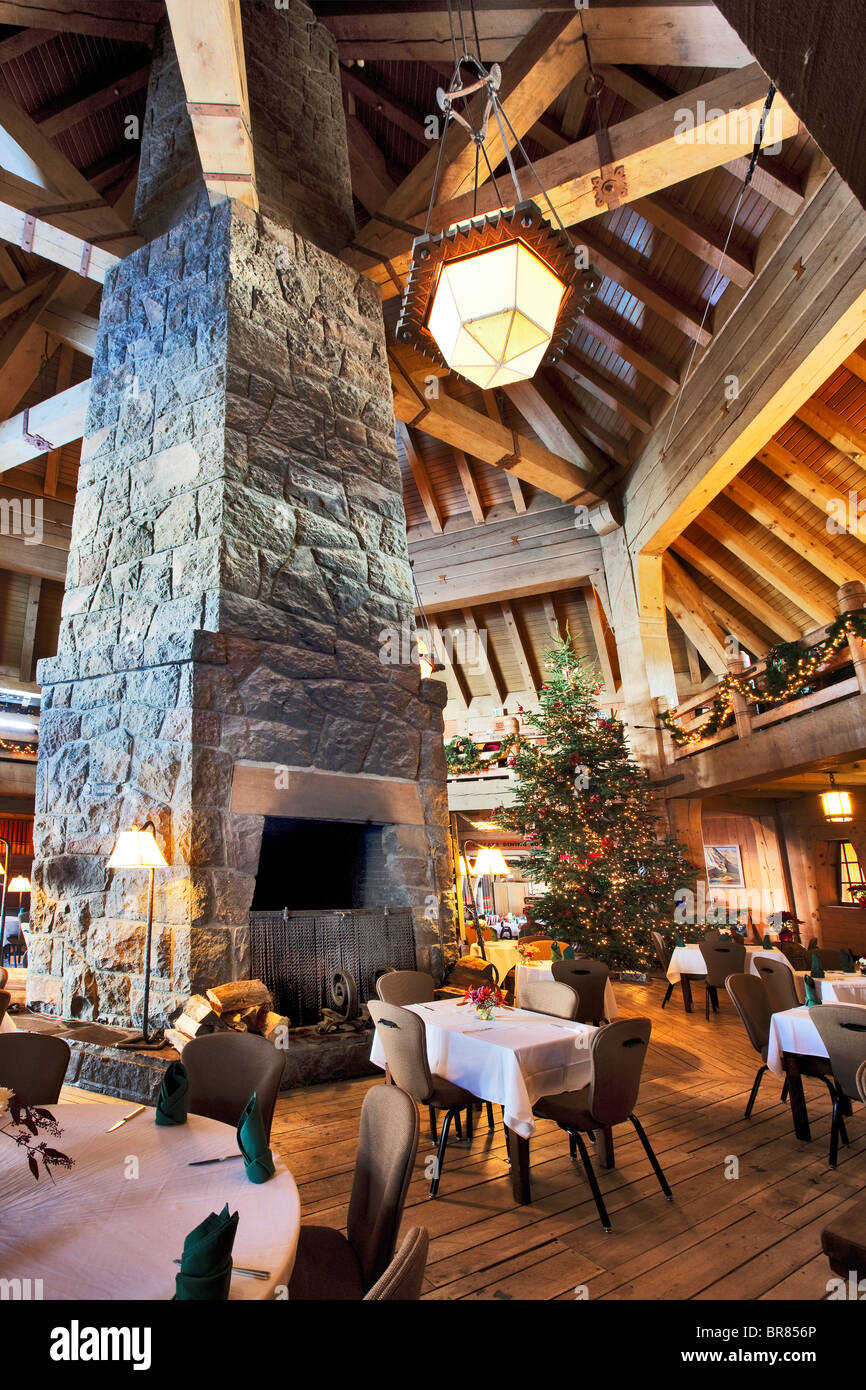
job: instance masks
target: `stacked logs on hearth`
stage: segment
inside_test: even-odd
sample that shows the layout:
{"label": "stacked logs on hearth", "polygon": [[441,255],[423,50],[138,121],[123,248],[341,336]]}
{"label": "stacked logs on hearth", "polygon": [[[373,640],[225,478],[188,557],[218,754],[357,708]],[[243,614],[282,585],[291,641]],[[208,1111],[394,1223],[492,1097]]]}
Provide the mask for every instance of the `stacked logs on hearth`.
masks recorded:
{"label": "stacked logs on hearth", "polygon": [[230,1031],[258,1033],[276,1046],[285,1046],[290,1019],[274,1012],[272,994],[262,980],[235,980],[207,990],[204,995],[198,994],[190,996],[164,1036],[179,1053],[190,1039],[215,1032]]}

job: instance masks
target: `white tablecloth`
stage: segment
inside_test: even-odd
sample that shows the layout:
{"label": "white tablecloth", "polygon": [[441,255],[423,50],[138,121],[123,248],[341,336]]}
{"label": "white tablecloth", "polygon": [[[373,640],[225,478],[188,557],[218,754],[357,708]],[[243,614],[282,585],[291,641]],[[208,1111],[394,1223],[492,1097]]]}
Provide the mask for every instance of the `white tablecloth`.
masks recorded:
{"label": "white tablecloth", "polygon": [[[553,980],[552,962],[545,962],[534,964],[518,964],[516,968],[516,981],[515,1004],[520,1005],[520,995],[522,984],[533,979],[540,980]],[[608,1021],[618,1018],[618,1010],[610,978],[608,977],[605,988],[604,1001],[604,1016]]]}
{"label": "white tablecloth", "polygon": [[[500,941],[493,940],[483,942],[487,958],[497,969],[500,984],[510,969],[518,964],[520,960],[516,941]],[[481,957],[481,951],[477,941],[470,944],[470,956]]]}
{"label": "white tablecloth", "polygon": [[[230,1291],[231,1300],[271,1299],[278,1285],[287,1285],[293,1267],[300,1223],[300,1206],[296,1183],[282,1161],[275,1153],[276,1175],[260,1186],[248,1181],[242,1159],[203,1167],[187,1167],[190,1160],[238,1152],[235,1128],[192,1114],[181,1127],[157,1127],[150,1107],[110,1135],[104,1131],[134,1105],[82,1092],[71,1101],[65,1087],[62,1101],[49,1107],[63,1130],[61,1137],[48,1137],[49,1144],[75,1160],[73,1169],[52,1168],[53,1182],[43,1171],[38,1181],[31,1176],[23,1150],[0,1134],[0,1278],[41,1279],[44,1300],[171,1300],[185,1236],[212,1212],[219,1212],[226,1203],[240,1215],[232,1254],[233,1264],[270,1271],[268,1281],[234,1274]],[[138,1177],[127,1176],[133,1159],[138,1165]]]}
{"label": "white tablecloth", "polygon": [[810,1017],[812,1010],[804,1006],[773,1014],[771,1018],[767,1064],[771,1071],[780,1076],[785,1074],[780,1055],[784,1052],[826,1058],[828,1054],[821,1038]]}
{"label": "white tablecloth", "polygon": [[[705,976],[706,972],[703,956],[697,943],[680,947],[676,947],[672,953],[667,972],[667,978],[669,982],[676,984],[683,975],[700,976]],[[765,952],[762,947],[751,945],[746,945],[747,959],[750,966],[750,957],[754,954],[769,954],[781,959],[785,959],[781,952]]]}
{"label": "white tablecloth", "polygon": [[[814,980],[814,984],[820,988],[821,999],[825,1003],[854,1004],[866,1005],[866,978],[858,973],[847,973],[840,971],[827,971],[825,976]],[[806,972],[794,972],[800,999],[805,1000],[805,988],[804,983]]]}
{"label": "white tablecloth", "polygon": [[[430,1071],[470,1090],[480,1099],[502,1105],[506,1125],[523,1138],[529,1138],[537,1128],[531,1107],[541,1096],[582,1089],[590,1080],[589,1038],[597,1031],[593,1026],[572,1023],[519,1009],[497,1009],[495,1019],[486,1023],[465,1006],[448,999],[429,1004],[409,1006],[425,1023]],[[371,1062],[384,1069],[385,1055],[377,1029],[371,1051]]]}

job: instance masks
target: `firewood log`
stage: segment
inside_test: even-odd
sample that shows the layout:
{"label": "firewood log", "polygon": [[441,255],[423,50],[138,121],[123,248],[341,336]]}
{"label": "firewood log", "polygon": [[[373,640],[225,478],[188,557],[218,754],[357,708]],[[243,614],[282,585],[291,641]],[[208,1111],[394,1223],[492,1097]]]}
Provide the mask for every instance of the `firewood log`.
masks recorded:
{"label": "firewood log", "polygon": [[260,980],[240,980],[226,983],[206,991],[207,999],[216,1013],[222,1015],[241,1011],[253,1005],[272,1004],[272,996],[266,985]]}
{"label": "firewood log", "polygon": [[267,1010],[264,1019],[259,1020],[259,1032],[269,1041],[276,1045],[278,1041],[284,1045],[287,1040],[286,1035],[290,1025],[290,1020],[286,1017]]}
{"label": "firewood log", "polygon": [[184,1047],[191,1039],[175,1028],[170,1028],[165,1030],[164,1036],[168,1042],[178,1053],[182,1052]]}
{"label": "firewood log", "polygon": [[196,1021],[183,1012],[174,1020],[173,1025],[174,1030],[183,1034],[188,1038],[205,1035],[214,1031],[213,1026],[205,1022]]}

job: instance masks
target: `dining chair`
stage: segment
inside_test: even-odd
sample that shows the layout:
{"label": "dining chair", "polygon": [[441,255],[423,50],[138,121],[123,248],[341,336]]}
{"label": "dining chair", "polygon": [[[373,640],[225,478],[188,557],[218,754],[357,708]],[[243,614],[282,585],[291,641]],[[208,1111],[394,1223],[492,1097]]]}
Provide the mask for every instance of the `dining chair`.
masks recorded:
{"label": "dining chair", "polygon": [[598,1129],[606,1130],[627,1120],[632,1123],[667,1200],[673,1200],[672,1193],[644,1130],[634,1111],[639,1092],[642,1068],[651,1032],[651,1023],[649,1019],[633,1018],[611,1022],[591,1036],[590,1045],[591,1075],[589,1084],[579,1091],[561,1093],[543,1097],[532,1108],[536,1116],[554,1121],[569,1135],[572,1158],[576,1147],[579,1151],[603,1229],[609,1233],[611,1224],[583,1136]]}
{"label": "dining chair", "polygon": [[418,1146],[419,1120],[415,1100],[397,1085],[375,1085],[366,1093],[361,1110],[359,1138],[345,1234],[331,1227],[303,1224],[300,1230],[295,1262],[289,1285],[289,1299],[301,1301],[362,1300],[376,1285],[391,1265]]}
{"label": "dining chair", "polygon": [[57,1103],[69,1062],[70,1046],[62,1039],[53,1035],[16,1031],[0,1034],[0,1075],[3,1085],[9,1087],[29,1105],[44,1105]]}
{"label": "dining chair", "polygon": [[458,1139],[462,1136],[460,1112],[471,1108],[480,1098],[470,1091],[430,1071],[426,1043],[426,1031],[423,1019],[412,1010],[379,1001],[369,1001],[368,1008],[380,1038],[392,1081],[419,1102],[436,1111],[444,1111],[435,1166],[429,1193],[430,1198],[436,1198],[451,1126],[454,1121]]}
{"label": "dining chair", "polygon": [[766,992],[771,1013],[782,1012],[798,1007],[800,1002],[793,970],[786,960],[773,960],[759,956],[753,963],[753,967]]}
{"label": "dining chair", "polygon": [[579,1022],[597,1025],[605,1020],[605,995],[610,969],[602,962],[586,956],[552,963],[552,973],[555,980],[569,985],[578,992],[580,1001],[576,1018]]}
{"label": "dining chair", "polygon": [[401,1005],[432,1002],[435,997],[435,982],[432,976],[425,972],[409,970],[395,970],[382,974],[376,981],[376,988],[379,999],[392,1004]]}
{"label": "dining chair", "polygon": [[736,944],[728,937],[723,937],[717,932],[704,938],[698,945],[706,967],[705,988],[705,1017],[709,1021],[711,1000],[714,1012],[718,1012],[718,989],[724,986],[728,975],[735,973],[744,973],[746,962],[746,950],[742,942]]}
{"label": "dining chair", "polygon": [[840,1004],[824,1005],[809,1010],[810,1019],[818,1032],[829,1056],[833,1080],[832,1094],[833,1098],[829,1152],[829,1167],[837,1167],[839,1135],[847,1147],[848,1141],[844,1118],[848,1099],[859,1099],[858,1073],[866,1058],[866,1013],[861,1006]]}
{"label": "dining chair", "polygon": [[10,993],[0,988],[0,1022],[1,1024],[11,1002],[12,997]]}
{"label": "dining chair", "polygon": [[[666,976],[673,951],[672,943],[669,944],[661,932],[654,930],[652,934],[657,960]],[[665,995],[661,1006],[662,1010],[669,1001],[673,992],[674,986],[672,982],[668,981]]]}
{"label": "dining chair", "polygon": [[745,973],[730,974],[725,981],[725,987],[742,1021],[751,1044],[761,1057],[761,1064],[755,1075],[745,1112],[745,1119],[750,1117],[762,1079],[768,1068],[767,1063],[771,1018],[773,1011],[767,989],[763,981],[757,976]]}
{"label": "dining chair", "polygon": [[0,989],[4,989],[8,980],[8,969],[0,965]]}
{"label": "dining chair", "polygon": [[819,947],[813,952],[820,958],[823,971],[839,971],[842,967],[841,951],[839,949]]}
{"label": "dining chair", "polygon": [[866,1060],[858,1068],[855,1079],[858,1093],[862,1102],[866,1105]]}
{"label": "dining chair", "polygon": [[429,1234],[425,1228],[416,1227],[409,1230],[390,1264],[376,1283],[364,1296],[364,1301],[417,1301],[420,1297],[429,1244]]}
{"label": "dining chair", "polygon": [[187,1073],[189,1092],[189,1111],[236,1127],[245,1107],[255,1091],[266,1135],[269,1141],[273,1115],[285,1065],[284,1051],[275,1047],[262,1036],[228,1031],[194,1038],[183,1049],[182,1061]]}
{"label": "dining chair", "polygon": [[801,945],[797,943],[784,942],[778,941],[776,946],[789,962],[795,971],[809,971],[811,967],[811,953]]}
{"label": "dining chair", "polygon": [[573,1021],[577,1019],[579,1007],[579,996],[577,990],[568,984],[556,980],[527,980],[521,987],[519,1008]]}

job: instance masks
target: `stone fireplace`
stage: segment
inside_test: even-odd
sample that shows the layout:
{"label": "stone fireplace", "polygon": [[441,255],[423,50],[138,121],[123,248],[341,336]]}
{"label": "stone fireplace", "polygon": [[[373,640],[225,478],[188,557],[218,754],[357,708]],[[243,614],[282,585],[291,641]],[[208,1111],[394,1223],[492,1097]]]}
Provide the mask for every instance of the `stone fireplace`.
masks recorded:
{"label": "stone fireplace", "polygon": [[28,1002],[37,1009],[125,1025],[141,1008],[145,877],[105,867],[117,831],[151,817],[169,867],[157,873],[151,1007],[160,1023],[189,993],[249,973],[249,922],[266,818],[379,826],[384,902],[412,908],[418,964],[436,971],[456,947],[441,720],[446,688],[408,664],[390,664],[385,633],[413,625],[413,599],[381,308],[375,288],[331,253],[350,237],[352,213],[338,67],[333,42],[301,0],[282,10],[263,0],[245,0],[243,11],[261,213],[230,202],[207,205],[168,31],[155,54],[143,143],[137,224],[153,239],[110,271],[105,284],[77,496],[58,655],[40,665],[43,705],[37,788]]}

